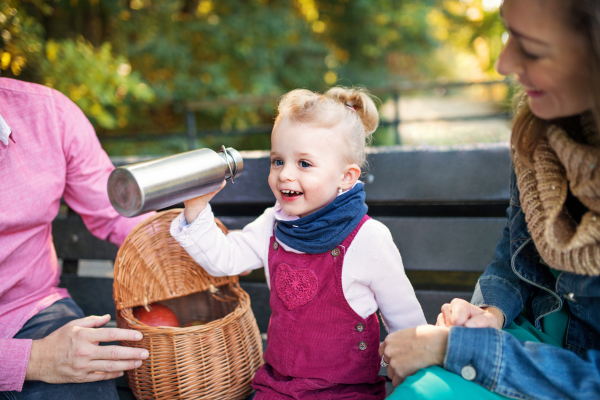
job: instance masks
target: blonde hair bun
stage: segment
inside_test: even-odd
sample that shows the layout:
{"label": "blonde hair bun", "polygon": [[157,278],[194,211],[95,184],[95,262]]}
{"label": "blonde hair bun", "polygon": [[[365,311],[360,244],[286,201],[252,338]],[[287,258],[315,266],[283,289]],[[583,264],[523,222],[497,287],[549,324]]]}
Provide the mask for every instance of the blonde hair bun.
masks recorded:
{"label": "blonde hair bun", "polygon": [[351,107],[354,109],[360,118],[364,126],[366,135],[371,135],[377,129],[379,122],[379,115],[375,104],[370,94],[366,89],[357,87],[355,88],[349,88],[338,86],[330,89],[324,94],[326,97],[337,100],[346,106]]}

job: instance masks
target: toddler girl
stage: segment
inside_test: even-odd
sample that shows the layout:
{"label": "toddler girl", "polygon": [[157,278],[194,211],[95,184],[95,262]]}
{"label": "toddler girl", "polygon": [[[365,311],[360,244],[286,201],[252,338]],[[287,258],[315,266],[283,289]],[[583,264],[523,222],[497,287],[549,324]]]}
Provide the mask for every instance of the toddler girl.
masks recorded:
{"label": "toddler girl", "polygon": [[427,323],[403,268],[400,255],[387,228],[366,215],[364,184],[358,180],[365,161],[365,140],[378,126],[378,112],[366,91],[336,87],[322,95],[306,90],[293,90],[281,99],[271,138],[271,165],[268,183],[278,201],[242,230],[225,236],[216,225],[208,202],[217,191],[185,202],[185,211],[171,224],[171,233],[196,261],[214,276],[234,275],[263,266],[271,292],[270,303],[272,312],[267,336],[268,344],[264,356],[266,363],[256,373],[253,382],[256,393],[255,400],[276,399],[384,399],[385,393],[384,378],[377,376],[380,368],[378,353],[380,334],[376,310],[380,310],[389,332]]}

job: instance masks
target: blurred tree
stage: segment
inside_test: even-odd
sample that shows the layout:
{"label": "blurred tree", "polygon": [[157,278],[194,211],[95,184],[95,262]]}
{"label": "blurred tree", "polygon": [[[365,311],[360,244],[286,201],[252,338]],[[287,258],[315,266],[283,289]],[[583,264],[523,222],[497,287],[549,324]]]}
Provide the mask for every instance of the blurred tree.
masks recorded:
{"label": "blurred tree", "polygon": [[[493,71],[493,63],[499,52],[503,30],[498,14],[499,0],[133,0],[4,0],[0,6],[0,74],[53,86],[72,98],[84,111],[100,131],[113,134],[183,130],[182,105],[191,100],[213,100],[246,96],[278,96],[298,86],[321,91],[334,84],[376,87],[402,80],[428,80],[443,76],[449,79],[469,77],[479,79]],[[248,104],[199,111],[198,127],[219,127],[226,131],[273,121],[273,105]]]}
{"label": "blurred tree", "polygon": [[103,128],[126,127],[130,107],[125,100],[132,102],[148,102],[153,100],[154,94],[141,79],[138,71],[131,73],[131,67],[123,56],[114,57],[111,51],[111,43],[105,42],[96,48],[80,36],[75,40],[66,39],[58,42],[51,39],[46,42],[46,58],[42,59],[41,66],[42,82],[46,85],[57,89],[66,94],[94,121]]}
{"label": "blurred tree", "polygon": [[443,2],[443,7],[431,9],[427,16],[427,22],[433,29],[435,37],[440,44],[437,58],[446,60],[446,68],[454,72],[452,78],[479,80],[492,76],[499,76],[493,66],[503,47],[503,34],[507,35],[499,14],[499,10],[502,0],[448,0]]}
{"label": "blurred tree", "polygon": [[0,69],[8,71],[5,75],[38,82],[57,89],[70,97],[86,114],[95,125],[110,129],[126,125],[131,102],[151,102],[154,97],[153,92],[141,79],[139,72],[131,72],[131,67],[125,57],[113,55],[109,41],[97,40],[101,45],[95,47],[74,30],[67,30],[62,24],[63,33],[58,40],[47,36],[49,32],[55,31],[52,16],[66,14],[55,10],[50,4],[55,2],[43,0],[34,0],[24,3],[14,0],[8,0],[0,5],[0,33],[3,43],[0,53]]}
{"label": "blurred tree", "polygon": [[[9,71],[14,76],[18,76],[26,67],[29,61],[35,61],[44,49],[43,32],[43,28],[35,19],[24,12],[19,6],[19,2],[15,0],[8,0],[0,3],[0,34],[1,38],[0,55],[0,67],[2,71]],[[48,12],[48,8],[40,7],[43,8]]]}

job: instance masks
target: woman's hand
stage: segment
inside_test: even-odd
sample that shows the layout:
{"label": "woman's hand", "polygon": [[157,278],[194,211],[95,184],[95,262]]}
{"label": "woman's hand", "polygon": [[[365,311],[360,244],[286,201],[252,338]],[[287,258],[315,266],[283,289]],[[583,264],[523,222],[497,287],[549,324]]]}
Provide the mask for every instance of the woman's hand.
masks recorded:
{"label": "woman's hand", "polygon": [[201,196],[184,201],[185,210],[184,211],[184,215],[188,224],[191,224],[198,216],[206,206],[213,197],[226,185],[226,181],[224,180],[220,188],[215,191],[206,194]]}
{"label": "woman's hand", "polygon": [[414,374],[419,370],[434,365],[439,365],[443,363],[446,352],[449,328],[439,327],[431,325],[423,325],[415,328],[410,328],[397,331],[387,336],[385,340],[381,345],[378,352],[389,365],[387,368],[387,375],[391,379],[394,386],[398,386],[409,376]]}
{"label": "woman's hand", "polygon": [[438,316],[436,326],[444,327],[457,326],[474,327],[481,328],[490,327],[498,329],[502,328],[504,324],[504,315],[499,309],[492,307],[481,308],[473,305],[462,299],[455,298],[448,304],[442,305],[442,311]]}
{"label": "woman's hand", "polygon": [[99,346],[99,342],[105,342],[125,340],[130,341],[138,341],[142,339],[142,334],[136,331],[116,328],[109,328],[93,329],[105,325],[110,319],[109,315],[103,316],[92,316],[72,321],[42,339],[33,341],[25,380],[37,380],[49,383],[75,383],[90,382],[111,379],[123,375],[123,371],[139,367],[149,354],[147,350],[143,349],[118,346]]}

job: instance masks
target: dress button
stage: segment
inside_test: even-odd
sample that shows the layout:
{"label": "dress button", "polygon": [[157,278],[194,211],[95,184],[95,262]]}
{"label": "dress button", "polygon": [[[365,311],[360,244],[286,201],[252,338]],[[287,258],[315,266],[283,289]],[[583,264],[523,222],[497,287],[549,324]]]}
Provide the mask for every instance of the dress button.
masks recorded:
{"label": "dress button", "polygon": [[332,250],[331,253],[333,257],[336,257],[340,255],[340,250],[337,248],[336,248]]}
{"label": "dress button", "polygon": [[360,341],[358,345],[358,348],[362,351],[366,350],[367,349],[367,345],[365,341]]}
{"label": "dress button", "polygon": [[476,378],[476,372],[475,368],[471,365],[466,365],[462,367],[461,371],[461,375],[465,380],[472,381]]}
{"label": "dress button", "polygon": [[364,329],[364,324],[362,323],[358,323],[355,328],[357,330],[355,331],[362,332]]}
{"label": "dress button", "polygon": [[278,249],[279,245],[279,243],[275,241],[273,244],[273,249],[276,250]]}

